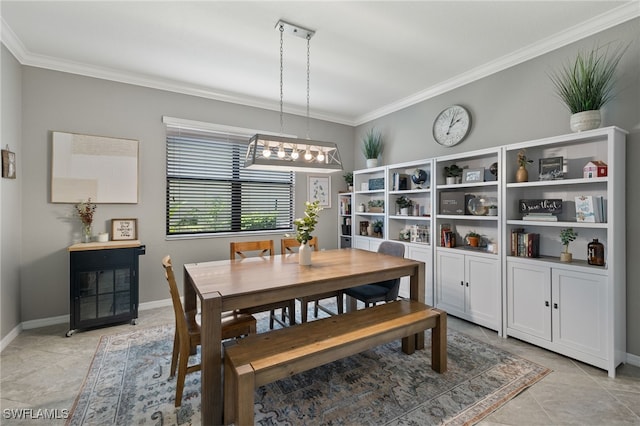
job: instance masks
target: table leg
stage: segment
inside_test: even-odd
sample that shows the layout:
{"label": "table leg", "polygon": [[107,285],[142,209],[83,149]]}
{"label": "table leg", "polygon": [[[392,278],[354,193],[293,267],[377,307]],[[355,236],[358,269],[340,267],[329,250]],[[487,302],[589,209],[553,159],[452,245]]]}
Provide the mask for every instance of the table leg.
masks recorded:
{"label": "table leg", "polygon": [[223,423],[223,387],[221,361],[222,357],[221,348],[221,315],[222,307],[220,294],[205,298],[201,298],[202,309],[201,332],[201,411],[203,425],[218,425]]}

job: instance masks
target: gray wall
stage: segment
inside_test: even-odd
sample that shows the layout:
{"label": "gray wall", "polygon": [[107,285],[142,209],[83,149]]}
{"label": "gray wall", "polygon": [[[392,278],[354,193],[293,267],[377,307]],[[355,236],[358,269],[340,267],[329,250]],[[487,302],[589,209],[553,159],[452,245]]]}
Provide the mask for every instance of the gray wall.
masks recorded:
{"label": "gray wall", "polygon": [[[358,148],[365,132],[373,126],[382,131],[386,139],[383,164],[389,164],[462,152],[569,133],[569,113],[555,96],[547,73],[574,58],[578,50],[609,42],[633,42],[620,64],[617,88],[621,93],[603,111],[603,126],[616,125],[630,132],[627,138],[626,190],[627,194],[626,216],[627,236],[627,352],[640,356],[640,282],[637,278],[640,274],[640,246],[634,242],[640,237],[640,227],[637,217],[640,206],[640,183],[635,170],[640,161],[640,18],[629,22],[460,88],[357,127],[356,169],[365,168],[365,161]],[[455,147],[445,148],[436,143],[431,134],[432,121],[440,111],[451,104],[462,104],[470,109],[473,122],[469,137]]]}
{"label": "gray wall", "polygon": [[4,149],[8,144],[11,151],[16,152],[17,170],[17,179],[0,179],[0,336],[4,337],[17,325],[21,322],[20,302],[21,296],[19,275],[20,263],[20,255],[22,242],[21,233],[21,186],[23,174],[22,165],[21,140],[21,115],[22,111],[21,96],[21,66],[2,44],[1,49],[1,80],[0,84],[1,96],[1,135],[0,146]]}
{"label": "gray wall", "polygon": [[[23,187],[23,241],[21,269],[22,303],[22,321],[53,317],[69,314],[69,259],[67,248],[80,233],[80,222],[73,214],[73,204],[50,204],[51,130],[136,139],[140,141],[139,164],[139,204],[117,205],[98,204],[94,224],[94,233],[108,231],[110,218],[134,217],[139,219],[139,238],[147,247],[146,255],[140,258],[140,303],[169,299],[160,261],[164,255],[171,254],[178,269],[184,263],[227,258],[229,238],[210,238],[165,241],[165,127],[161,120],[163,115],[220,124],[278,132],[279,128],[279,113],[146,88],[31,67],[22,67],[23,89]],[[337,142],[349,169],[353,166],[353,127],[313,120],[310,127],[311,138]],[[333,208],[322,211],[317,234],[322,248],[336,248],[337,213],[334,201]],[[301,216],[306,198],[306,174],[296,174],[296,216]],[[306,135],[306,118],[286,115],[284,123],[286,133]],[[331,174],[334,196],[344,185],[342,174]],[[282,234],[253,236],[253,238],[281,238]]]}
{"label": "gray wall", "polygon": [[[278,132],[278,113],[150,89],[18,65],[2,47],[2,145],[9,143],[18,153],[18,180],[2,180],[0,213],[2,245],[0,255],[2,338],[20,322],[68,314],[68,246],[79,232],[79,221],[72,217],[72,205],[49,203],[51,130],[140,139],[140,202],[135,205],[98,205],[94,232],[107,230],[109,218],[118,217],[139,217],[140,238],[147,246],[147,254],[141,258],[141,302],[164,300],[167,296],[159,261],[167,253],[172,254],[176,264],[227,257],[228,238],[214,238],[166,241],[164,237],[164,215],[165,167],[163,115]],[[567,133],[569,114],[554,96],[546,73],[573,57],[578,49],[613,40],[635,40],[621,64],[620,96],[604,110],[604,125],[617,125],[631,132],[627,140],[627,260],[627,316],[628,352],[640,356],[640,284],[635,277],[640,276],[640,248],[632,243],[640,231],[634,212],[640,209],[639,182],[632,173],[640,160],[640,20],[636,19],[600,34],[356,128],[312,120],[311,138],[338,142],[346,169],[365,167],[360,150],[360,139],[373,124],[383,132],[387,142],[383,159],[386,164],[459,152]],[[468,106],[473,116],[472,130],[467,140],[453,148],[442,148],[431,137],[431,124],[437,113],[455,102]],[[319,231],[322,248],[336,247],[336,205],[322,213]],[[305,119],[300,117],[285,116],[285,132],[305,135]],[[299,173],[296,193],[298,212],[306,196],[306,176]],[[333,194],[344,186],[341,175],[332,176]]]}

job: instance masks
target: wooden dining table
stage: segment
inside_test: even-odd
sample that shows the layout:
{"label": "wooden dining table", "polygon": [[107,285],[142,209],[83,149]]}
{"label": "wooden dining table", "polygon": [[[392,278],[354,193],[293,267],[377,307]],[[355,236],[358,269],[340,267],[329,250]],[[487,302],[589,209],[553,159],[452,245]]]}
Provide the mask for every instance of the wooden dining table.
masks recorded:
{"label": "wooden dining table", "polygon": [[[313,252],[311,266],[298,265],[298,254],[293,254],[184,264],[184,305],[189,321],[195,321],[198,299],[201,306],[201,416],[203,425],[220,425],[223,420],[223,389],[221,365],[222,354],[221,339],[221,313],[237,309],[248,308],[265,304],[344,289],[359,285],[382,281],[406,276],[410,276],[410,298],[421,302],[425,301],[425,266],[424,262],[356,249],[337,249]],[[414,335],[416,349],[424,349],[424,332]]]}

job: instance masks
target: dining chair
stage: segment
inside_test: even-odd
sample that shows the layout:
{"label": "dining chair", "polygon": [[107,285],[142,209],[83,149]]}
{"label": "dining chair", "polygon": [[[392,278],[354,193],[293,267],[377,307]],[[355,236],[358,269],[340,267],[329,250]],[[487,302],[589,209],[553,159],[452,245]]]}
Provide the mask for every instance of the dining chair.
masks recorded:
{"label": "dining chair", "polygon": [[[336,313],[323,306],[318,302],[321,300],[336,297],[336,302],[338,314],[343,314],[343,292],[340,290],[297,298],[301,303],[301,322],[303,323],[307,322],[308,316],[308,302],[314,302],[314,315],[317,319],[320,309],[331,315],[335,315]],[[285,255],[294,254],[301,244],[294,238],[285,238],[281,240],[281,254]],[[308,244],[315,251],[319,250],[318,237],[312,237]]]}
{"label": "dining chair", "polygon": [[[269,311],[270,315],[269,324],[271,330],[274,326],[274,321],[278,321],[282,326],[286,326],[285,320],[288,315],[290,325],[295,325],[295,300],[290,300],[284,301],[242,309],[241,312],[254,313]],[[257,256],[262,257],[266,255],[271,256],[275,254],[274,245],[273,240],[263,240],[259,241],[230,242],[230,259],[234,260],[239,257],[241,259],[247,258],[250,253],[257,253]],[[275,309],[281,309],[281,317],[279,320],[275,314]]]}
{"label": "dining chair", "polygon": [[[371,284],[362,285],[344,290],[344,294],[356,299],[364,302],[366,308],[372,304],[375,306],[377,302],[388,302],[397,299],[399,291],[400,282],[400,278],[388,280]],[[404,257],[405,248],[404,244],[390,241],[385,241],[380,244],[377,252],[399,257]]]}
{"label": "dining chair", "polygon": [[[175,321],[175,331],[170,372],[170,377],[175,377],[177,367],[178,375],[176,385],[175,407],[181,406],[183,390],[186,374],[201,370],[201,364],[188,365],[189,355],[194,353],[201,340],[200,327],[195,321],[189,321],[186,316],[177,286],[170,256],[166,255],[162,260],[166,278],[168,283],[174,311]],[[240,337],[256,333],[256,321],[253,315],[233,312],[224,312],[221,319],[221,336],[222,340]]]}

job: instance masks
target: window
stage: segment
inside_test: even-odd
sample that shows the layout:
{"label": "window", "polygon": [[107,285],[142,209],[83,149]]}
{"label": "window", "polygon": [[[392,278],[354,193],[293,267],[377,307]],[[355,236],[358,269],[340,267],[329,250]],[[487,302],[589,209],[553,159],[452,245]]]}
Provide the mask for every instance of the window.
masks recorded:
{"label": "window", "polygon": [[196,130],[179,126],[167,125],[167,137],[166,232],[168,236],[273,230],[292,230],[293,217],[294,172],[247,170],[243,166],[250,135],[206,130]]}

